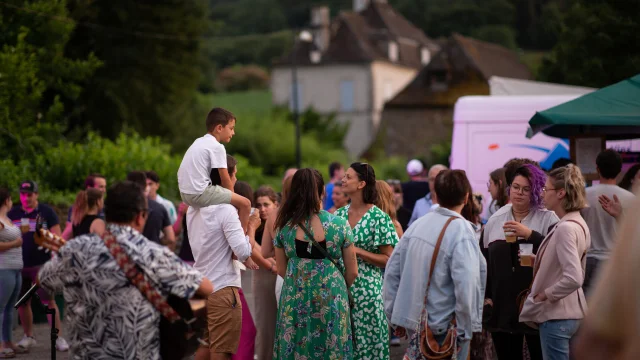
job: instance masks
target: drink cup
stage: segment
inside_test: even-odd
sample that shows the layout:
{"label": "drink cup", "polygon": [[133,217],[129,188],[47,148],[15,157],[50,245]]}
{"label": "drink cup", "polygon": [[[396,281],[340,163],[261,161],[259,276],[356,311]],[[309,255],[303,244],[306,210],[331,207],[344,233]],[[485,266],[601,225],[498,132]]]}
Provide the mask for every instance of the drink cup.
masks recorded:
{"label": "drink cup", "polygon": [[30,231],[30,226],[29,219],[27,218],[22,218],[21,220],[21,224],[20,228],[22,232],[22,233],[26,233]]}
{"label": "drink cup", "polygon": [[522,266],[532,267],[533,265],[533,244],[527,244],[521,243],[520,245],[519,243],[520,255],[520,262]]}
{"label": "drink cup", "polygon": [[515,243],[517,238],[515,233],[509,231],[505,231],[505,238],[508,243]]}

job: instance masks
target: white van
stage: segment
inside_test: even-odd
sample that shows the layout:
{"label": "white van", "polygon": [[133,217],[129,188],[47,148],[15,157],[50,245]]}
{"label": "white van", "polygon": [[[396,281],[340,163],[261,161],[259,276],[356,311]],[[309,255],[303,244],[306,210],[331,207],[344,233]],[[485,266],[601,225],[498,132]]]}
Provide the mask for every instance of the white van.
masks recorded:
{"label": "white van", "polygon": [[[528,158],[539,162],[544,169],[550,168],[555,160],[562,158],[570,158],[568,139],[557,139],[539,133],[530,139],[525,136],[529,127],[528,122],[537,111],[542,111],[574,99],[581,95],[566,95],[536,96],[471,96],[461,97],[456,103],[454,110],[452,148],[450,160],[451,168],[465,170],[475,192],[483,193],[485,213],[491,200],[487,187],[490,172],[502,166],[511,158]],[[607,141],[607,147],[627,151],[640,151],[640,140]]]}

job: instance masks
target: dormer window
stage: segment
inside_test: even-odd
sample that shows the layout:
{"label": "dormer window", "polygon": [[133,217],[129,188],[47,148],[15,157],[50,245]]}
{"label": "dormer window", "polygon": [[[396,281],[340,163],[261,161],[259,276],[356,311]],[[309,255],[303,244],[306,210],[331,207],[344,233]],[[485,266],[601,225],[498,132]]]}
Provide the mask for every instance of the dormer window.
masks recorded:
{"label": "dormer window", "polygon": [[422,49],[421,47],[421,54],[420,52],[421,58],[421,63],[422,65],[426,65],[430,62],[431,58],[431,54],[429,50],[429,49],[423,47]]}
{"label": "dormer window", "polygon": [[448,88],[448,75],[446,70],[433,70],[430,76],[431,89],[434,91],[446,91]]}
{"label": "dormer window", "polygon": [[398,46],[396,42],[391,41],[388,45],[388,54],[389,60],[393,62],[397,62],[399,53],[398,50]]}

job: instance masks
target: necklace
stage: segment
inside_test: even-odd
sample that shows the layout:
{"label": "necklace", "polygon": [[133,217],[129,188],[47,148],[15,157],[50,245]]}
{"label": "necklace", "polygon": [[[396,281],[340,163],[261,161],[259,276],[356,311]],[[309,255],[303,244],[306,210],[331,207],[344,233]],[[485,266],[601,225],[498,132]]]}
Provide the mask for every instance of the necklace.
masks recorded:
{"label": "necklace", "polygon": [[521,219],[517,221],[519,221],[523,219],[530,213],[530,209],[528,209],[524,211],[518,211],[512,207],[512,212],[515,219],[517,220],[518,216]]}

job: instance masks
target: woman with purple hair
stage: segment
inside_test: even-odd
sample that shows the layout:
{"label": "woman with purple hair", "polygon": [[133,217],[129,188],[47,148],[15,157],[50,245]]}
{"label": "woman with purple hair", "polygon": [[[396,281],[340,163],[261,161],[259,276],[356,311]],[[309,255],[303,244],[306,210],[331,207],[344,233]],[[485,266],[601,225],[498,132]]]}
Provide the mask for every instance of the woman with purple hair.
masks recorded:
{"label": "woman with purple hair", "polygon": [[555,213],[544,208],[543,201],[543,190],[546,180],[546,175],[538,166],[531,164],[518,166],[506,187],[510,203],[499,209],[488,221],[483,232],[481,242],[487,261],[488,277],[485,297],[494,305],[486,325],[491,334],[499,360],[523,360],[523,345],[525,337],[532,360],[542,360],[542,355],[538,331],[519,322],[519,307],[516,300],[519,293],[530,286],[533,276],[533,267],[521,266],[518,253],[521,244],[532,244],[534,254],[551,227],[559,220]]}

